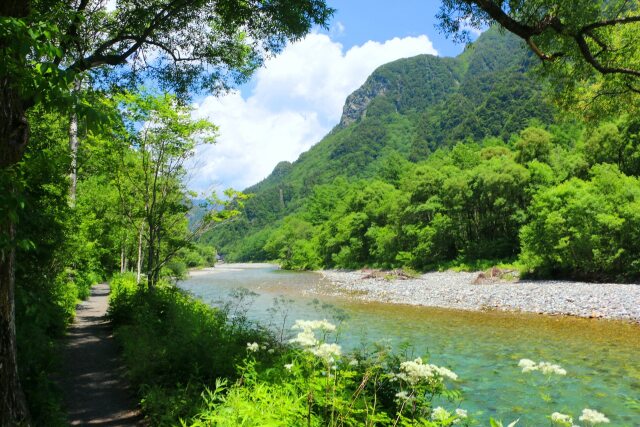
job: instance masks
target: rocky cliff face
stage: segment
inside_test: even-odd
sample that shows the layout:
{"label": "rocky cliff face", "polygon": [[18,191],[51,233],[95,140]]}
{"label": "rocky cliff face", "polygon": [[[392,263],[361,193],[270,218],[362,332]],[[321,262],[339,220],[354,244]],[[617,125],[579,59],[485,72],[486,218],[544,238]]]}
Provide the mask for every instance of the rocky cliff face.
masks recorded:
{"label": "rocky cliff face", "polygon": [[370,103],[377,97],[386,93],[389,88],[390,83],[387,79],[374,73],[367,80],[360,88],[348,96],[343,107],[343,113],[339,125],[340,129],[350,124],[355,122],[366,115],[366,110]]}

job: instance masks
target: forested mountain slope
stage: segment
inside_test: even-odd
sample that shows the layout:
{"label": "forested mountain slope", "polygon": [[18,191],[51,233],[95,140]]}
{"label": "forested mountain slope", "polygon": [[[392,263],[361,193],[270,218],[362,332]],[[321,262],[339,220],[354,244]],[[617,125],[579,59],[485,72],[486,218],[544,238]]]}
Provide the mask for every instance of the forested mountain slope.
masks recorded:
{"label": "forested mountain slope", "polygon": [[316,185],[330,182],[340,175],[351,179],[378,176],[386,163],[407,159],[414,162],[423,160],[434,150],[469,138],[478,139],[488,136],[508,137],[511,133],[522,130],[533,117],[547,123],[552,120],[552,108],[544,99],[540,83],[525,75],[531,56],[514,36],[491,30],[486,32],[457,58],[446,58],[424,55],[398,60],[378,68],[361,87],[347,98],[340,123],[322,140],[294,162],[281,162],[265,180],[244,191],[255,196],[247,202],[244,217],[233,224],[216,230],[204,239],[217,245],[223,254],[230,254],[229,245],[239,246],[238,237],[250,234],[298,209]]}
{"label": "forested mountain slope", "polygon": [[517,260],[525,273],[596,280],[628,280],[640,277],[639,242],[640,215],[640,181],[639,123],[634,117],[620,117],[610,122],[590,124],[588,128],[569,119],[568,114],[556,114],[547,97],[546,83],[528,75],[532,59],[515,38],[490,29],[455,59],[424,55],[396,61],[377,69],[360,88],[347,98],[341,121],[326,137],[293,163],[281,162],[269,177],[245,191],[253,194],[242,216],[203,237],[230,260],[279,260],[284,268],[309,269],[324,267],[355,268],[365,266],[431,269],[453,262]]}

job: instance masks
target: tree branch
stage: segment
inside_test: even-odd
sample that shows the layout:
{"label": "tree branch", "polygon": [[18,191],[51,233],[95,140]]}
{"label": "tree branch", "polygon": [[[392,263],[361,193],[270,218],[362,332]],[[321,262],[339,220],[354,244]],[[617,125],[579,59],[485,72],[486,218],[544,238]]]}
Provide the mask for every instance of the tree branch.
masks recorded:
{"label": "tree branch", "polygon": [[630,75],[636,77],[640,77],[640,71],[628,68],[618,67],[611,67],[601,64],[593,55],[584,36],[583,31],[574,37],[574,38],[582,55],[589,64],[602,74],[621,74]]}

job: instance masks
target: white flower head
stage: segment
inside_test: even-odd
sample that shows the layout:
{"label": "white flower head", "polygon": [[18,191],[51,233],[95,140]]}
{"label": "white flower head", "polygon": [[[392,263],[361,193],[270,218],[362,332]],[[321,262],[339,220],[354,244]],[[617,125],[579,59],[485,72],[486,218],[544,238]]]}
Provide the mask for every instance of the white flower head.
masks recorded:
{"label": "white flower head", "polygon": [[256,352],[258,351],[260,347],[258,343],[254,342],[255,343],[247,343],[247,350],[251,352]]}
{"label": "white flower head", "polygon": [[406,391],[402,391],[395,394],[396,398],[400,399],[398,400],[403,400],[408,401],[413,399],[411,395]]}
{"label": "white flower head", "polygon": [[529,359],[521,359],[518,364],[518,366],[522,368],[522,372],[524,373],[533,371],[538,369],[538,367],[537,363]]}
{"label": "white flower head", "polygon": [[288,363],[290,364],[285,364],[284,367],[286,370],[291,371],[292,367],[293,367],[293,363]]}
{"label": "white flower head", "polygon": [[309,349],[311,353],[325,360],[329,363],[333,363],[335,361],[334,357],[337,357],[341,355],[341,348],[339,344],[335,344],[321,343],[318,347]]}
{"label": "white flower head", "polygon": [[560,365],[554,364],[547,362],[540,362],[538,365],[539,369],[543,375],[557,375],[564,376],[567,374],[566,370],[561,367]]}
{"label": "white flower head", "polygon": [[353,359],[349,362],[349,366],[358,366],[359,364],[358,360],[357,359]]}
{"label": "white flower head", "polygon": [[308,347],[315,346],[318,342],[312,330],[304,330],[298,333],[296,337],[290,340],[290,343],[296,343],[304,347]]}
{"label": "white flower head", "polygon": [[466,418],[468,417],[468,413],[467,410],[461,409],[462,408],[458,408],[455,410],[455,414],[460,418]]}
{"label": "white flower head", "polygon": [[570,415],[564,414],[557,412],[553,412],[550,417],[552,422],[564,425],[568,425],[569,426],[573,425],[573,419]]}
{"label": "white flower head", "polygon": [[437,407],[433,409],[431,416],[432,420],[438,421],[442,421],[446,420],[451,417],[451,413],[445,409],[441,407]]}
{"label": "white flower head", "polygon": [[518,364],[519,367],[522,368],[522,373],[527,373],[535,371],[539,371],[545,375],[556,375],[565,376],[568,372],[559,365],[548,362],[541,361],[537,363],[529,359],[521,359]]}
{"label": "white flower head", "polygon": [[402,362],[400,366],[401,372],[395,375],[397,378],[405,381],[412,385],[414,385],[422,381],[430,380],[436,376],[438,376],[443,379],[448,379],[455,380],[459,377],[449,369],[431,364],[424,364],[421,358],[417,358],[411,361]]}
{"label": "white flower head", "polygon": [[270,349],[267,351],[269,354],[272,354],[276,351],[274,349]]}
{"label": "white flower head", "polygon": [[305,331],[321,330],[327,332],[332,332],[336,330],[336,326],[325,319],[321,320],[297,320],[293,325],[292,329],[297,329]]}
{"label": "white flower head", "polygon": [[604,414],[592,409],[586,408],[582,410],[582,414],[579,418],[579,420],[589,424],[594,425],[602,423],[609,423],[610,421]]}

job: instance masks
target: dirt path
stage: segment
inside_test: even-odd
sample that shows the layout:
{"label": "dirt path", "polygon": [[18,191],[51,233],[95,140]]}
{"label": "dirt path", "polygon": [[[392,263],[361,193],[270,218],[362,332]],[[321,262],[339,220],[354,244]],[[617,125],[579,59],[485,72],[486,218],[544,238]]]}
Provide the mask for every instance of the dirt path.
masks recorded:
{"label": "dirt path", "polygon": [[142,418],[137,410],[132,391],[123,378],[124,371],[110,327],[105,317],[108,306],[109,285],[101,284],[92,288],[91,297],[78,306],[75,320],[68,332],[68,336],[65,343],[63,379],[61,383],[69,416],[69,425],[80,426],[140,426]]}

